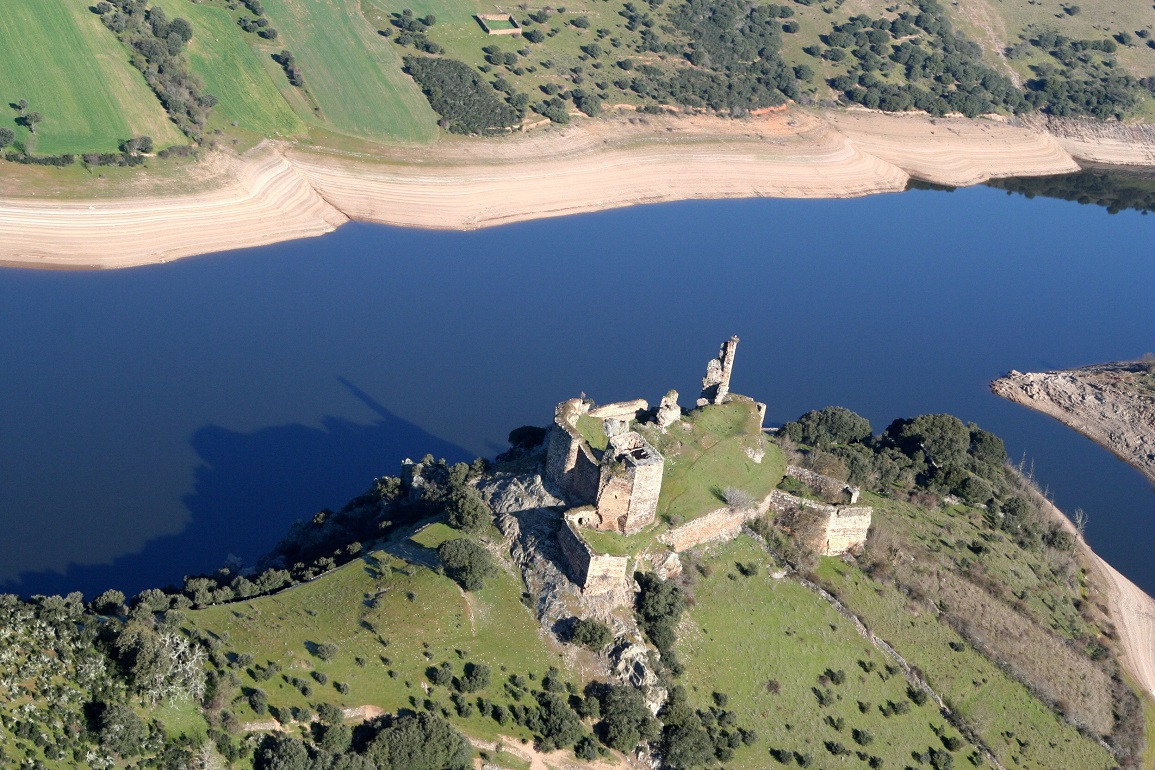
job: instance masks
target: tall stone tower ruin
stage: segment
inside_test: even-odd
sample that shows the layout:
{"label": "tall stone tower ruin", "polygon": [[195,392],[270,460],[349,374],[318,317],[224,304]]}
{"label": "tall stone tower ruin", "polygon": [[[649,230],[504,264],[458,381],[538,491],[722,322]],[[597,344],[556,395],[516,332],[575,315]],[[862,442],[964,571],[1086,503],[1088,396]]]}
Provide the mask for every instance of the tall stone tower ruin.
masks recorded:
{"label": "tall stone tower ruin", "polygon": [[708,362],[706,374],[702,381],[702,393],[697,402],[698,406],[720,403],[729,391],[730,381],[737,347],[739,340],[738,336],[733,336],[722,344],[719,355]]}

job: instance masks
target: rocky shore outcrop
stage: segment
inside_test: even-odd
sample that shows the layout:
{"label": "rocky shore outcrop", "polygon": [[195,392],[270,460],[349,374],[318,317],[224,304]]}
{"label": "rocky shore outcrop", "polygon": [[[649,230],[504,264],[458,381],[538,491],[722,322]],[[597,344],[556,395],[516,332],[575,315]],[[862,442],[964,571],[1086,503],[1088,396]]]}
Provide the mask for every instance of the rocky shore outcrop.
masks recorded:
{"label": "rocky shore outcrop", "polygon": [[1155,368],[1147,361],[1100,364],[1071,370],[1036,373],[1010,372],[990,385],[995,394],[1053,417],[1098,443],[1138,469],[1155,483]]}

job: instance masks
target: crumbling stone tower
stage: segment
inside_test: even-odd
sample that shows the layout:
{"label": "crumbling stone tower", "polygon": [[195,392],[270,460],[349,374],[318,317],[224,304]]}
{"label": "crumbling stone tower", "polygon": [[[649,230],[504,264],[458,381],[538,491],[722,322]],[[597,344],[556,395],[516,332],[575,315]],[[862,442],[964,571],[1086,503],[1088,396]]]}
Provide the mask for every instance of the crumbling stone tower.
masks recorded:
{"label": "crumbling stone tower", "polygon": [[628,535],[634,534],[655,520],[664,467],[664,458],[640,434],[630,431],[611,437],[601,463],[596,508],[601,521],[598,528],[616,531]]}
{"label": "crumbling stone tower", "polygon": [[723,343],[718,356],[708,362],[706,374],[702,381],[702,393],[697,402],[698,406],[720,403],[729,392],[730,381],[736,350],[739,340],[738,336],[732,336],[729,340]]}

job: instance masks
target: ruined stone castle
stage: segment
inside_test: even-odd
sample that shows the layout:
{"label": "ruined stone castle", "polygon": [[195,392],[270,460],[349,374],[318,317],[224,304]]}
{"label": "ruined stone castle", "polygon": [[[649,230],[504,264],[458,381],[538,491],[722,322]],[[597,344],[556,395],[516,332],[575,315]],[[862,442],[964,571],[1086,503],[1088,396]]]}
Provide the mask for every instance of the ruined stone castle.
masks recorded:
{"label": "ruined stone castle", "polygon": [[[575,581],[587,593],[610,592],[628,580],[630,558],[597,553],[582,534],[583,529],[602,530],[628,536],[636,534],[655,521],[666,458],[632,426],[651,423],[666,432],[683,417],[676,390],[670,390],[654,410],[644,398],[596,406],[584,396],[558,403],[547,441],[545,476],[571,507],[565,512],[557,540]],[[811,544],[816,551],[833,556],[861,547],[870,524],[871,508],[857,505],[858,490],[842,481],[791,466],[786,471],[833,504],[822,503],[774,490],[764,499],[742,508],[727,506],[663,533],[657,540],[671,550],[664,553],[676,562],[676,553],[706,542],[736,537],[746,522],[771,510],[800,509],[819,516],[821,521]],[[738,339],[735,335],[722,344],[718,356],[709,361],[697,405],[699,409],[736,400],[750,401],[757,409],[760,420],[765,418],[766,405],[729,392]],[[648,554],[655,565],[666,562],[661,554]],[[761,449],[749,455],[754,462],[761,463]]]}

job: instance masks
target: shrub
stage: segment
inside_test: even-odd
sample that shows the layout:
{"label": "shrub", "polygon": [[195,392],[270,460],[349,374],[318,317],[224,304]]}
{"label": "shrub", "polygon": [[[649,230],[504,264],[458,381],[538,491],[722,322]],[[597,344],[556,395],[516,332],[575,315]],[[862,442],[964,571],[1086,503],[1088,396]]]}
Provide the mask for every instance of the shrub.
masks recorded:
{"label": "shrub", "polygon": [[611,630],[606,624],[595,619],[589,619],[579,618],[574,621],[570,642],[584,646],[594,651],[599,651],[612,641],[613,637]]}
{"label": "shrub", "polygon": [[462,538],[443,542],[437,549],[446,574],[468,591],[475,591],[483,587],[485,578],[493,576],[497,571],[497,567],[488,551],[471,540]]}
{"label": "shrub", "polygon": [[338,645],[331,643],[323,643],[316,646],[314,653],[317,657],[323,661],[330,661],[335,658],[339,651]]}
{"label": "shrub", "polygon": [[492,518],[492,512],[481,498],[480,493],[475,489],[465,485],[451,491],[447,504],[448,523],[455,528],[478,533]]}

